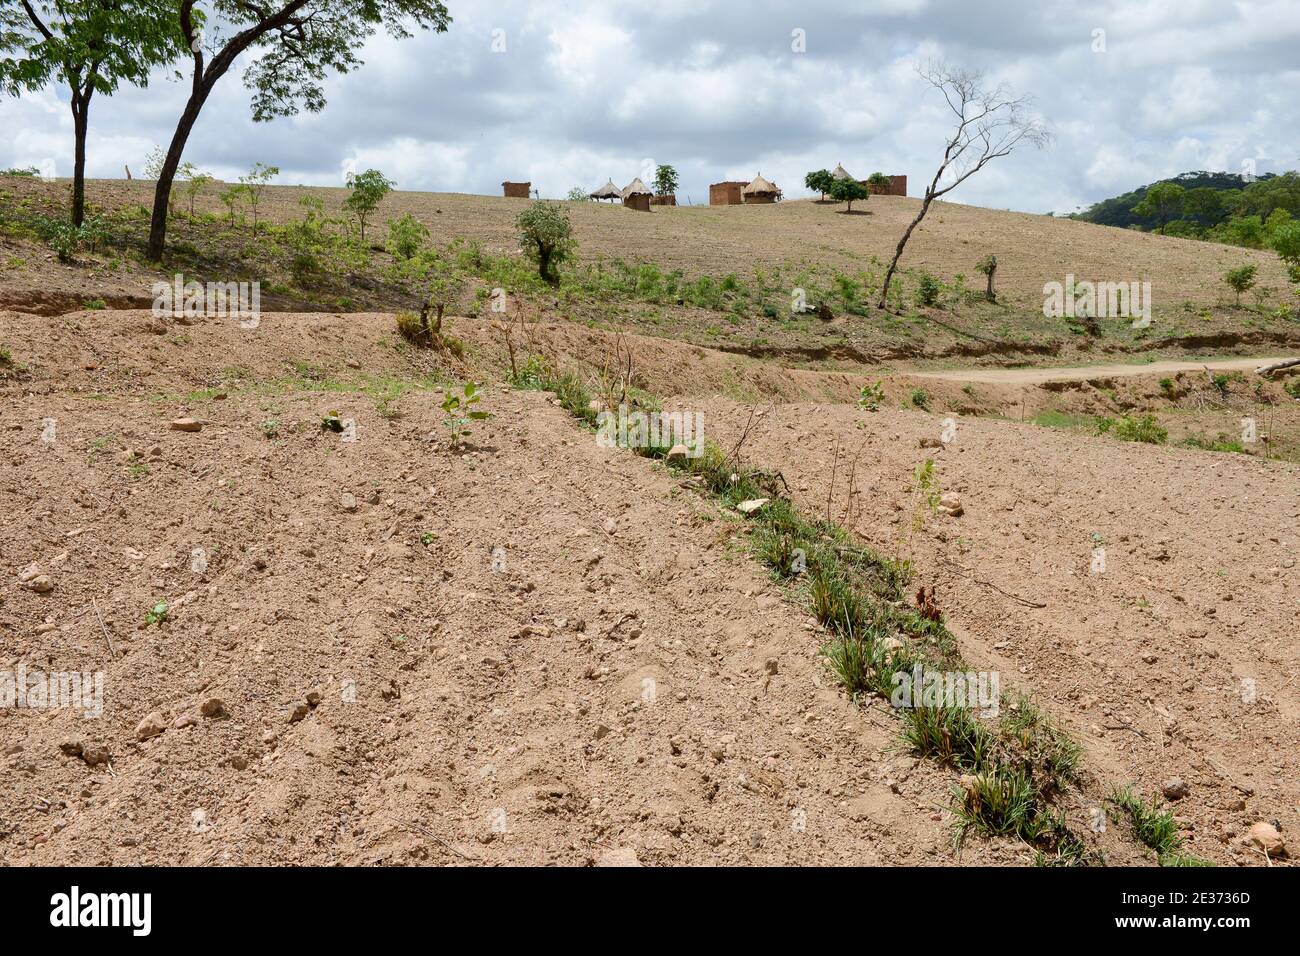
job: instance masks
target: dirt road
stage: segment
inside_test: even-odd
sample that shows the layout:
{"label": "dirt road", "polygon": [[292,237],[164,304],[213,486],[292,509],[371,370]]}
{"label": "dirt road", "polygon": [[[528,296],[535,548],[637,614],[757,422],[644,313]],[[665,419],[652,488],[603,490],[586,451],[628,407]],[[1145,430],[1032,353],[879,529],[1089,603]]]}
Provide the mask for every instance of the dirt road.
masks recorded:
{"label": "dirt road", "polygon": [[1284,356],[1249,358],[1231,357],[1207,359],[1203,361],[1163,361],[1127,364],[1105,364],[1079,367],[994,369],[974,368],[945,371],[910,371],[906,373],[909,377],[937,379],[948,381],[1011,385],[1033,385],[1062,381],[1085,381],[1100,378],[1172,374],[1209,368],[1213,370],[1252,372],[1258,367],[1281,360]]}

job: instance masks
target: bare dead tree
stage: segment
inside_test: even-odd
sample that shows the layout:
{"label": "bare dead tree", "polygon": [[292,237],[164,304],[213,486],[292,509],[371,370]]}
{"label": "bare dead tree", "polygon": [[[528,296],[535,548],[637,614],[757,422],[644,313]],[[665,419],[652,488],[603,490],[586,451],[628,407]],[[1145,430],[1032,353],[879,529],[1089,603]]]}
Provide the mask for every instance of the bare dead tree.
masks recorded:
{"label": "bare dead tree", "polygon": [[935,200],[951,191],[994,159],[1008,155],[1023,144],[1041,148],[1051,143],[1051,135],[1039,119],[1027,115],[1032,101],[1026,96],[1018,96],[1003,84],[992,90],[985,90],[982,73],[950,68],[940,62],[917,66],[917,74],[942,93],[957,122],[956,129],[947,142],[942,161],[925,192],[921,208],[900,239],[884,280],[878,302],[878,308],[885,308],[891,282],[907,243]]}

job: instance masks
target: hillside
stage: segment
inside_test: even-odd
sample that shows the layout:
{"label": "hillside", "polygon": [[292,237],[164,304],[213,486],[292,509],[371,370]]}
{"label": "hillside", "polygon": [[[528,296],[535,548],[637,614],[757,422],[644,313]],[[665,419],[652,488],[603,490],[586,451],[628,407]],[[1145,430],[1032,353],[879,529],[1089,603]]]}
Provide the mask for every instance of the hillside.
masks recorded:
{"label": "hillside", "polygon": [[[268,187],[257,214],[282,233],[254,238],[246,218],[231,224],[214,185],[197,195],[195,221],[182,211],[173,219],[171,255],[160,270],[142,264],[138,255],[147,227],[148,182],[91,182],[90,198],[112,224],[110,246],[76,266],[63,266],[37,244],[25,242],[35,210],[58,208],[62,186],[12,178],[0,184],[0,216],[8,215],[7,272],[0,280],[0,305],[37,311],[75,307],[97,296],[108,304],[148,306],[152,283],[180,271],[190,278],[261,281],[268,308],[354,310],[410,307],[420,302],[418,291],[392,279],[393,258],[383,251],[384,222],[409,214],[425,226],[435,244],[458,243],[460,261],[485,288],[500,287],[543,308],[556,302],[571,319],[608,328],[618,327],[796,364],[846,368],[857,362],[980,361],[1003,365],[1031,358],[1085,364],[1101,353],[1162,356],[1241,348],[1257,353],[1300,340],[1300,323],[1276,314],[1272,304],[1286,299],[1287,277],[1274,253],[1119,230],[1049,217],[941,203],[922,224],[908,250],[894,308],[884,313],[872,307],[872,290],[919,200],[874,196],[859,215],[842,215],[836,205],[801,200],[772,206],[657,207],[651,215],[593,203],[567,204],[583,269],[566,277],[558,300],[518,260],[514,220],[528,200],[396,191],[381,206],[371,231],[370,263],[358,268],[352,253],[326,253],[316,274],[294,277],[294,230],[307,213],[301,200],[320,201],[325,216],[342,220],[343,189]],[[1101,338],[1087,336],[1077,324],[1043,316],[1044,285],[1072,277],[1076,280],[1151,282],[1152,327],[1136,330],[1128,320],[1103,320]],[[1275,290],[1266,308],[1235,307],[1222,275],[1245,262],[1257,265],[1260,287]],[[998,305],[984,303],[975,263],[990,252],[998,257]],[[789,314],[795,288],[830,306],[834,322]],[[923,270],[945,283],[936,307],[917,307],[912,293]],[[341,223],[329,227],[336,250],[346,231]],[[94,281],[88,288],[83,275],[91,264]]]}

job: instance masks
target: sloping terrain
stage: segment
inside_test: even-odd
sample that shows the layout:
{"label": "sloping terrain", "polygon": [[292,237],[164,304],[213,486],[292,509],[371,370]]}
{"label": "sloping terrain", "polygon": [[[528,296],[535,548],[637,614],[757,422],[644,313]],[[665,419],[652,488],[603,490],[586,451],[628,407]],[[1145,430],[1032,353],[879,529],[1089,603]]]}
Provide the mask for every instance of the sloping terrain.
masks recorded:
{"label": "sloping terrain", "polygon": [[[3,317],[4,335],[25,371],[5,384],[0,423],[3,587],[0,626],[5,666],[105,672],[104,716],[89,720],[67,710],[0,710],[8,787],[0,807],[0,853],[8,863],[581,863],[636,858],[645,863],[1030,863],[1032,851],[1014,842],[970,838],[955,857],[947,808],[957,773],[908,755],[887,705],[846,701],[818,653],[825,637],[743,552],[738,521],[647,460],[599,446],[544,394],[492,386],[468,448],[451,453],[438,407],[443,370],[393,341],[389,315],[268,315],[256,331],[212,319],[182,325],[141,312]],[[1149,790],[1180,774],[1191,788],[1179,809],[1193,853],[1221,862],[1263,863],[1241,838],[1256,819],[1294,820],[1294,572],[1298,516],[1295,466],[1071,438],[1023,424],[961,420],[958,441],[940,451],[917,448],[940,431],[939,415],[791,404],[766,412],[744,451],[785,474],[798,501],[823,509],[835,436],[845,457],[865,441],[853,527],[874,547],[910,554],[972,660],[1040,699],[1084,741],[1094,792],[1135,781]],[[912,535],[912,470],[928,455],[967,508],[960,519],[930,518]],[[1112,864],[1149,860],[1116,823],[1099,835],[1085,825],[1094,799],[1064,807],[1070,821]],[[679,398],[704,412],[709,434],[729,444],[750,413],[727,399]],[[680,378],[692,347],[642,357],[648,377]],[[754,361],[700,353],[698,364],[724,378]],[[1109,546],[1106,574],[1087,574],[1094,532]],[[492,338],[465,322],[473,361],[487,361]],[[356,422],[355,442],[320,426],[329,414]],[[34,562],[53,588],[36,594],[19,577]],[[812,388],[813,372],[770,371],[791,388]],[[180,416],[205,423],[197,434],[168,428]],[[1243,677],[1256,680],[1253,703],[1242,700]],[[163,601],[165,621],[145,623]]]}
{"label": "sloping terrain", "polygon": [[[824,671],[815,627],[732,542],[736,524],[649,461],[598,446],[543,394],[492,387],[469,448],[450,454],[427,372],[374,345],[387,320],[284,315],[253,333],[210,321],[151,336],[140,313],[56,319],[7,314],[3,328],[30,377],[5,389],[0,425],[0,550],[4,574],[0,637],[5,667],[105,672],[104,715],[90,720],[68,710],[0,710],[6,780],[0,800],[0,859],[7,863],[582,863],[636,858],[646,863],[1028,863],[1026,847],[979,840],[954,857],[946,803],[956,773],[906,755],[888,709],[851,707]],[[346,389],[339,379],[353,374],[412,383],[398,398],[377,402],[372,379]],[[230,384],[194,392],[220,360],[258,366],[224,374]],[[18,573],[34,561],[53,586],[43,595],[22,586]],[[356,422],[355,442],[319,427],[330,411]],[[317,361],[314,386],[265,373]],[[1141,858],[1114,835],[1097,837],[1115,862]],[[179,415],[204,422],[198,433],[168,428]]]}
{"label": "sloping terrain", "polygon": [[[170,218],[168,254],[159,266],[143,261],[153,184],[102,180],[87,184],[92,208],[105,217],[107,239],[61,263],[39,237],[66,202],[66,184],[7,176],[0,184],[0,307],[52,315],[87,307],[148,308],[158,280],[259,281],[266,310],[368,312],[411,308],[422,302],[422,288],[386,246],[387,222],[407,215],[428,230],[430,246],[472,276],[479,296],[498,288],[524,303],[532,314],[696,344],[794,367],[848,370],[887,363],[894,370],[951,362],[1000,366],[1034,363],[1083,365],[1124,359],[1234,353],[1253,356],[1300,347],[1299,308],[1275,254],[1016,213],[940,203],[920,227],[903,260],[888,311],[874,307],[886,260],[917,207],[917,199],[874,196],[865,215],[843,215],[834,205],[802,200],[761,207],[657,207],[651,215],[594,203],[564,203],[577,240],[578,264],[567,269],[559,290],[544,286],[519,257],[515,221],[526,200],[460,195],[395,192],[384,200],[359,243],[356,223],[343,208],[344,189],[268,187],[257,209],[257,233],[248,207],[226,212],[219,184],[208,186]],[[1150,282],[1151,325],[1136,328],[1128,318],[1104,318],[1094,336],[1073,318],[1045,316],[1044,284],[1065,284],[1071,275],[1078,282]],[[1225,270],[1248,263],[1258,266],[1258,284],[1271,298],[1237,303],[1222,280]],[[976,263],[988,253],[998,256],[998,303],[985,302]],[[937,300],[919,305],[918,286],[927,271],[941,283]],[[795,299],[828,311],[795,313]]]}
{"label": "sloping terrain", "polygon": [[[1174,806],[1193,853],[1222,862],[1264,862],[1242,838],[1257,820],[1280,820],[1287,831],[1300,821],[1300,652],[1293,633],[1300,614],[1300,466],[1070,435],[1026,424],[957,418],[944,445],[945,416],[885,408],[873,414],[841,406],[788,404],[773,407],[750,432],[746,446],[753,458],[780,469],[805,506],[849,515],[849,526],[880,549],[895,548],[920,568],[918,583],[933,586],[968,659],[1035,693],[1083,741],[1088,755],[1116,784],[1136,780],[1150,793],[1179,777],[1191,791]],[[921,504],[912,475],[926,459],[934,460],[939,488],[960,498],[962,515],[950,518]],[[700,406],[721,444],[734,443],[750,420],[751,407],[706,400]],[[853,503],[848,502],[849,462],[856,460]]]}

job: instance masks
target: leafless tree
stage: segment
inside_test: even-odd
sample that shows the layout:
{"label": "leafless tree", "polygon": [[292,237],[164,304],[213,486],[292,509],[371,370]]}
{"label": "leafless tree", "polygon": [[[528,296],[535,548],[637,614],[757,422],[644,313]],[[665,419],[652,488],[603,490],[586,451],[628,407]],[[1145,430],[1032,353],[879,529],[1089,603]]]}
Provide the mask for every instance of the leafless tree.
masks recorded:
{"label": "leafless tree", "polygon": [[951,191],[994,159],[1008,155],[1022,144],[1042,148],[1051,143],[1051,135],[1040,120],[1027,114],[1032,101],[1026,96],[1018,96],[1003,84],[992,90],[985,89],[982,73],[950,68],[941,63],[918,65],[917,72],[927,82],[942,93],[957,122],[956,129],[947,142],[943,159],[925,192],[920,210],[899,241],[880,292],[878,307],[885,308],[890,284],[907,243],[935,200]]}

